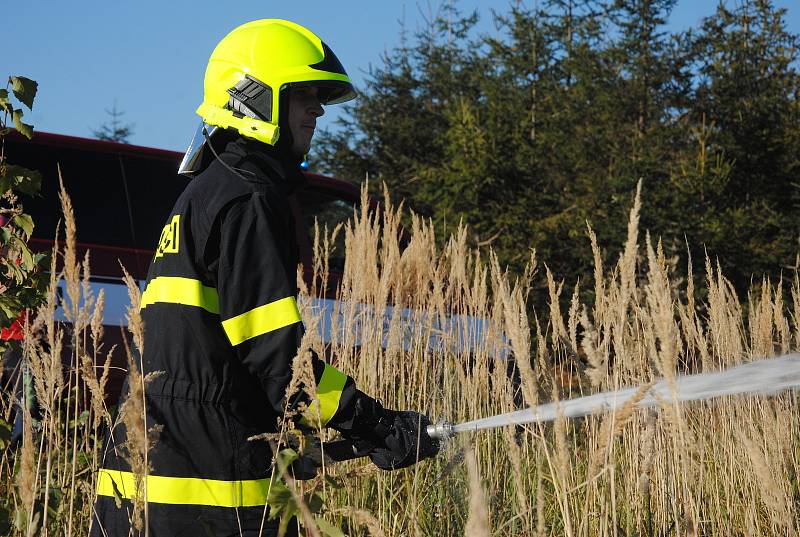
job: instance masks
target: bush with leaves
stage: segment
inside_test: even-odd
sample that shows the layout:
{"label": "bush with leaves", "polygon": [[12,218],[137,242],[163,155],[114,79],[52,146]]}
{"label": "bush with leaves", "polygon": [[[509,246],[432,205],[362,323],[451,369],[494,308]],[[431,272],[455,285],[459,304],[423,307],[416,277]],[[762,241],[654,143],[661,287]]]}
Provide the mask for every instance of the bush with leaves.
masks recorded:
{"label": "bush with leaves", "polygon": [[[26,309],[35,308],[43,302],[46,283],[42,268],[46,266],[46,255],[32,252],[27,244],[35,227],[31,216],[24,213],[18,194],[35,195],[40,190],[42,177],[40,173],[9,162],[5,153],[5,136],[15,130],[30,139],[33,135],[33,126],[22,122],[23,108],[16,108],[12,96],[25,107],[32,109],[38,85],[35,81],[21,76],[10,76],[5,89],[0,89],[0,248],[3,254],[0,258],[0,327],[9,327]],[[0,340],[0,348],[5,343]],[[14,127],[9,126],[9,119]]]}

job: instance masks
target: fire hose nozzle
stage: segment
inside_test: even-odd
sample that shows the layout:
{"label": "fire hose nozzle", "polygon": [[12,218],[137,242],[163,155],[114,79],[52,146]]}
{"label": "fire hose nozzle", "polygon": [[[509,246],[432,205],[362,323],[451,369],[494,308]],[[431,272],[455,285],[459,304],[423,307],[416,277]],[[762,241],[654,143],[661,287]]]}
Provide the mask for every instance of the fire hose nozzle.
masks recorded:
{"label": "fire hose nozzle", "polygon": [[429,437],[434,440],[447,440],[455,436],[454,423],[443,421],[436,424],[427,426],[426,431]]}

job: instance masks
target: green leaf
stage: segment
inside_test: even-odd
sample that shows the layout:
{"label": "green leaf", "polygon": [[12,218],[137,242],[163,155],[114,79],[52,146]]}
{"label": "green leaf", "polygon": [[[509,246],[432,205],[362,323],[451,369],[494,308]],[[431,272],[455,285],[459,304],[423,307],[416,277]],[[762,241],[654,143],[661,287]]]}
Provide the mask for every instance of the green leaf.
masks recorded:
{"label": "green leaf", "polygon": [[33,220],[31,216],[26,214],[20,214],[15,216],[12,220],[13,223],[21,229],[23,230],[26,235],[30,236],[34,228]]}
{"label": "green leaf", "polygon": [[24,242],[20,240],[18,245],[20,252],[22,255],[22,269],[24,269],[23,275],[23,279],[28,271],[32,270],[35,265],[33,259],[33,254]]}
{"label": "green leaf", "polygon": [[299,459],[299,454],[295,450],[290,448],[287,448],[280,451],[277,456],[276,460],[280,476],[286,475],[288,469],[292,463]]}
{"label": "green leaf", "polygon": [[5,104],[10,102],[8,94],[8,91],[5,89],[0,89],[0,105]]}
{"label": "green leaf", "polygon": [[11,76],[10,80],[12,84],[12,90],[16,98],[30,109],[32,109],[33,104],[38,88],[38,84],[36,81],[20,76]]}
{"label": "green leaf", "polygon": [[[17,286],[21,285],[25,279],[25,273],[20,266],[14,263],[7,265],[7,269],[11,274]],[[19,243],[18,239],[14,236],[12,236],[11,243]]]}
{"label": "green leaf", "polygon": [[17,182],[14,188],[19,192],[31,196],[35,195],[41,190],[42,180],[42,176],[40,172],[33,170],[24,169],[25,171],[25,175],[18,175],[16,178]]}
{"label": "green leaf", "polygon": [[291,512],[296,510],[295,503],[291,492],[285,484],[280,480],[276,478],[272,481],[267,501],[267,504],[270,508],[270,519],[274,519],[280,516],[287,511]]}
{"label": "green leaf", "polygon": [[2,226],[4,227],[0,227],[0,244],[4,245],[8,243],[10,239],[12,232],[10,228],[6,226]]}
{"label": "green leaf", "polygon": [[90,467],[92,463],[92,459],[86,452],[82,451],[78,451],[76,458],[76,462],[77,468],[82,469]]}
{"label": "green leaf", "polygon": [[36,535],[39,528],[39,524],[41,519],[41,512],[38,508],[33,514],[30,526],[30,528],[28,522],[28,512],[23,508],[17,508],[14,524],[17,530],[28,535]]}
{"label": "green leaf", "polygon": [[13,310],[11,306],[8,302],[3,295],[0,295],[0,311],[2,312],[2,316],[0,316],[0,327],[6,328],[10,326],[17,317],[19,312]]}
{"label": "green leaf", "polygon": [[339,529],[323,518],[319,516],[315,516],[314,519],[322,535],[329,537],[346,537],[344,533]]}
{"label": "green leaf", "polygon": [[16,130],[29,139],[31,139],[33,135],[33,126],[22,122],[23,111],[19,109],[15,109],[13,113],[13,120]]}
{"label": "green leaf", "polygon": [[4,173],[0,180],[0,194],[4,193],[8,188],[12,188],[22,193],[33,196],[40,191],[42,183],[42,175],[39,171],[33,170],[17,165],[9,165],[4,168]]}
{"label": "green leaf", "polygon": [[12,433],[12,426],[0,417],[0,450],[4,450],[10,445]]}
{"label": "green leaf", "polygon": [[25,528],[27,524],[27,514],[23,508],[16,509],[14,524],[15,528],[20,532],[24,532]]}

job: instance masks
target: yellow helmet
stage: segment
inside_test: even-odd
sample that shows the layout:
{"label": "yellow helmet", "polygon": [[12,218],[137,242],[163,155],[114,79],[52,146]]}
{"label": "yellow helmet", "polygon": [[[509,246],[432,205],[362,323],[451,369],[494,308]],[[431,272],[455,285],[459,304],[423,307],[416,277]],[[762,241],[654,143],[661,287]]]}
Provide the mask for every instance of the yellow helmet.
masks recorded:
{"label": "yellow helmet", "polygon": [[207,125],[234,129],[242,135],[274,146],[279,139],[280,93],[294,85],[312,85],[320,88],[318,93],[321,104],[333,104],[347,101],[355,97],[356,93],[346,72],[332,50],[313,33],[300,25],[280,19],[264,19],[250,22],[236,28],[221,40],[212,53],[206,70],[204,84],[204,100],[196,111]]}

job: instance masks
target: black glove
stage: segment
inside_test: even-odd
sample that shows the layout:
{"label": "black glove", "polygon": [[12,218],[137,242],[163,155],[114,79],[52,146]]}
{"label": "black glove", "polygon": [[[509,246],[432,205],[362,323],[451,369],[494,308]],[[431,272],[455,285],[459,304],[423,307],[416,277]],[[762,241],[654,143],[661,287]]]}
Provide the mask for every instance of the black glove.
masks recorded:
{"label": "black glove", "polygon": [[352,413],[336,427],[346,439],[350,440],[358,451],[368,455],[374,464],[385,471],[407,467],[423,459],[435,456],[439,449],[439,443],[428,436],[426,430],[431,421],[424,415],[410,411],[402,412],[384,409],[378,401],[357,390],[352,409]]}
{"label": "black glove", "polygon": [[374,464],[384,470],[393,470],[408,467],[423,459],[435,456],[439,450],[439,442],[429,437],[426,431],[427,426],[431,424],[430,420],[425,416],[419,413],[411,411],[384,411],[393,414],[393,419],[388,433],[383,440],[383,446],[376,447],[368,455]]}

